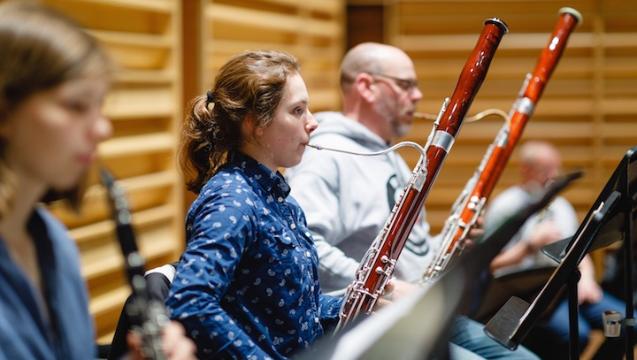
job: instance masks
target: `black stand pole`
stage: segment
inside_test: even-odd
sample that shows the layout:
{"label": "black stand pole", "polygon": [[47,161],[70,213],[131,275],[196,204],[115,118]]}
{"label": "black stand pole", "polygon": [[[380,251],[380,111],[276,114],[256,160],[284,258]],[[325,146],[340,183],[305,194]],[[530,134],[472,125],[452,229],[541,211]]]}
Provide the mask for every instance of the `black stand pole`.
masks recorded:
{"label": "black stand pole", "polygon": [[[626,308],[625,319],[623,329],[625,333],[625,360],[633,360],[634,356],[633,352],[635,320],[633,316],[634,311],[633,298],[633,281],[632,266],[634,233],[633,222],[633,211],[632,196],[622,196],[622,207],[625,212],[624,227],[624,262],[625,300]],[[625,194],[632,194],[629,191],[630,183],[626,170],[624,177]]]}
{"label": "black stand pole", "polygon": [[569,316],[569,359],[574,360],[579,359],[579,340],[578,307],[578,282],[581,276],[581,272],[577,269],[572,272],[568,282],[568,294]]}

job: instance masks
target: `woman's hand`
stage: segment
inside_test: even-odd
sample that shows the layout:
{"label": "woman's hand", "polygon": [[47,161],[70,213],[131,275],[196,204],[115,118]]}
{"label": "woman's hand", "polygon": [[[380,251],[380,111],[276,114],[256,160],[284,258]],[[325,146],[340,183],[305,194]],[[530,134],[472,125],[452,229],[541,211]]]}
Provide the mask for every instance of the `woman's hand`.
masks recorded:
{"label": "woman's hand", "polygon": [[[193,342],[188,338],[185,335],[183,327],[179,322],[172,321],[163,329],[162,340],[162,348],[167,359],[174,360],[183,360],[196,359],[196,348]],[[127,337],[128,344],[131,351],[130,355],[133,360],[141,360],[145,359],[141,350],[141,337],[133,332],[130,332]]]}

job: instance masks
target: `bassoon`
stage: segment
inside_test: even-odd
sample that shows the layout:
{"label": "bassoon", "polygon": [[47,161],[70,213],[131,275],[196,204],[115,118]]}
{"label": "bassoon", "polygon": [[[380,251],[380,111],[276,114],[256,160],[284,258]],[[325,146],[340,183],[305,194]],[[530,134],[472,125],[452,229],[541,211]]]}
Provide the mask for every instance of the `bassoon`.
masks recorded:
{"label": "bassoon", "polygon": [[151,296],[144,276],[145,272],[145,262],[138,250],[132,225],[132,217],[124,191],[108,170],[101,168],[100,173],[100,178],[107,191],[107,195],[110,203],[118,241],[123,254],[127,275],[133,294],[131,301],[126,304],[124,310],[128,315],[134,331],[140,335],[142,356],[147,359],[160,360],[167,358],[162,350],[161,331],[169,321],[167,312],[162,302]]}
{"label": "bassoon", "polygon": [[426,269],[423,275],[423,281],[428,282],[433,281],[446,269],[456,253],[461,251],[470,230],[474,228],[478,218],[483,210],[486,202],[493,191],[513,151],[521,136],[527,122],[532,115],[535,108],[552,73],[560,59],[570,35],[582,18],[580,13],[574,9],[565,7],[559,10],[560,16],[548,43],[541,53],[533,73],[528,74],[503,126],[499,131],[494,141],[489,147],[480,164],[453,205],[451,214],[445,223],[441,235],[441,246],[433,261]]}
{"label": "bassoon", "polygon": [[413,171],[409,181],[381,231],[365,254],[359,265],[352,283],[348,286],[340,312],[339,322],[335,331],[340,330],[361,313],[370,314],[378,299],[382,296],[385,287],[392,275],[395,265],[415,222],[422,210],[424,201],[454,141],[455,137],[470,106],[487,73],[489,66],[502,37],[509,30],[504,22],[496,18],[486,20],[481,34],[473,51],[465,64],[451,98],[445,100],[425,146],[426,150]]}

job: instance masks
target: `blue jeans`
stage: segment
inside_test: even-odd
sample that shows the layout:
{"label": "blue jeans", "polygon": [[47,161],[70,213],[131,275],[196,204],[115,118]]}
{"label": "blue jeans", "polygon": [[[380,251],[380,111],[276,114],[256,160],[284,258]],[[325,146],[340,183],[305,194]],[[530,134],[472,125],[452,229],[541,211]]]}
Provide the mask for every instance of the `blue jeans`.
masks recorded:
{"label": "blue jeans", "polygon": [[536,355],[521,345],[514,351],[507,349],[486,335],[483,330],[483,325],[464,316],[457,316],[451,329],[450,342],[474,353],[486,359],[539,359]]}
{"label": "blue jeans", "polygon": [[455,360],[484,360],[484,358],[470,351],[455,344],[450,342],[449,345],[449,355],[450,359]]}

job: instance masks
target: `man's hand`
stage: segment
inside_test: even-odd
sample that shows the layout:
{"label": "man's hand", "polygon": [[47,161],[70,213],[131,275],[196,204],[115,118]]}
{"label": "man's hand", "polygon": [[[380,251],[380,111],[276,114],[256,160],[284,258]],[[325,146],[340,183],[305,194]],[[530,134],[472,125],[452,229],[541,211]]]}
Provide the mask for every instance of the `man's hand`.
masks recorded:
{"label": "man's hand", "polygon": [[579,268],[581,275],[580,280],[578,283],[578,304],[588,303],[591,304],[598,303],[603,298],[603,291],[596,281],[594,266],[590,256],[586,255],[580,263]]}
{"label": "man's hand", "polygon": [[582,278],[578,283],[578,302],[580,305],[585,303],[592,304],[598,303],[603,298],[603,292],[600,286],[594,280]]}
{"label": "man's hand", "polygon": [[[174,360],[183,360],[196,359],[196,348],[193,342],[185,336],[183,327],[179,322],[172,321],[163,329],[162,340],[162,348],[167,359]],[[135,360],[141,360],[145,359],[141,350],[141,337],[133,332],[129,332],[127,336],[128,345],[131,350],[130,357]]]}
{"label": "man's hand", "polygon": [[476,220],[476,222],[467,235],[467,238],[463,241],[462,247],[469,248],[473,246],[477,241],[479,239],[484,235],[484,220],[483,216],[479,216]]}
{"label": "man's hand", "polygon": [[545,246],[558,240],[561,240],[562,237],[558,227],[553,221],[544,221],[536,226],[534,231],[530,236],[528,241],[529,249],[529,253],[531,254],[535,253]]}
{"label": "man's hand", "polygon": [[383,296],[379,298],[374,309],[378,308],[379,309],[384,307],[392,303],[393,301],[401,299],[403,297],[407,296],[415,291],[419,288],[418,285],[414,284],[404,281],[395,279],[391,279],[385,286]]}
{"label": "man's hand", "polygon": [[392,300],[398,300],[415,292],[419,287],[418,285],[407,282],[402,280],[392,279],[386,287],[385,294],[387,296]]}

